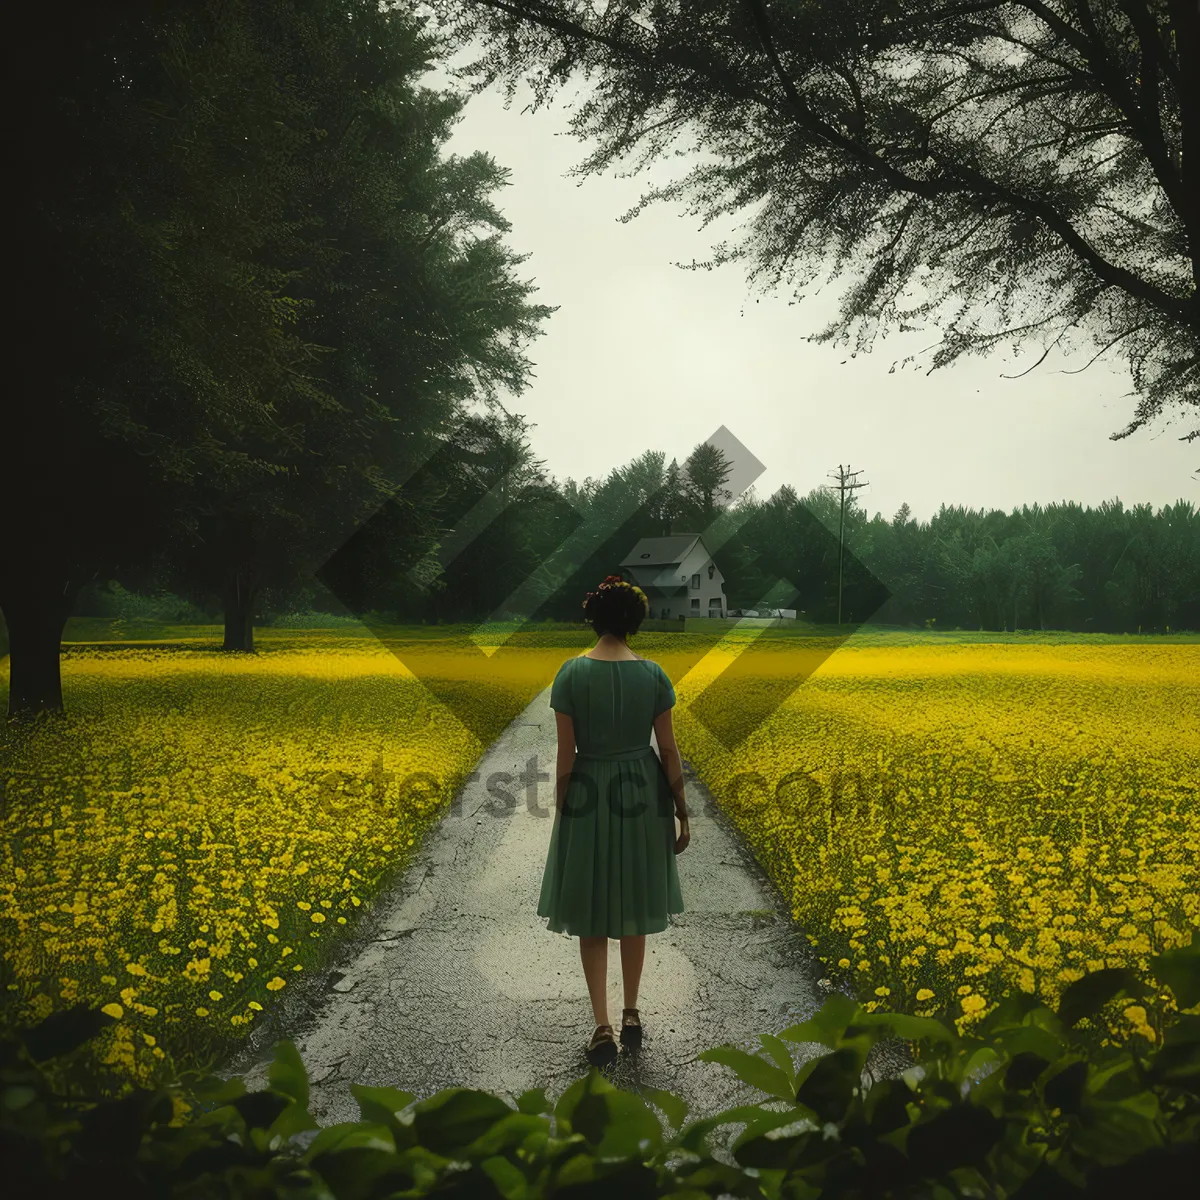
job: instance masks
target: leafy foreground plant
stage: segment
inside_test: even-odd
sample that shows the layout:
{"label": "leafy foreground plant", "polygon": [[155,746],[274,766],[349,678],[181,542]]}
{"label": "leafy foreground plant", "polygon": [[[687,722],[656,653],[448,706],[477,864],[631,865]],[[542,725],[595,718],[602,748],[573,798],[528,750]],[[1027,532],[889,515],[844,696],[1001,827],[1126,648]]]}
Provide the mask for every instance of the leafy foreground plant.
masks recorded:
{"label": "leafy foreground plant", "polygon": [[[1109,1007],[1146,997],[1151,988],[1127,971],[1107,968],[1071,984],[1055,1013],[1026,993],[1012,993],[965,1038],[934,1019],[873,1012],[835,994],[812,1019],[762,1039],[761,1055],[722,1045],[699,1056],[725,1066],[772,1098],[689,1122],[686,1102],[669,1092],[646,1088],[643,1097],[615,1088],[594,1068],[552,1103],[541,1088],[528,1091],[513,1105],[486,1092],[454,1087],[422,1100],[395,1088],[351,1085],[362,1119],[320,1129],[308,1112],[309,1080],[294,1043],[280,1041],[265,1090],[249,1093],[241,1079],[210,1076],[99,1102],[50,1085],[48,1067],[69,1067],[70,1056],[112,1019],[84,1006],[55,1016],[3,1043],[0,1143],[10,1195],[159,1197],[296,1197],[354,1200],[430,1195],[476,1197],[675,1197],[931,1197],[1051,1198],[1183,1195],[1200,1172],[1200,1015],[1183,1011],[1156,1044],[1110,1045],[1085,1056],[1085,1032],[1102,1026]],[[1172,990],[1180,1010],[1200,1007],[1200,936],[1187,947],[1151,959],[1154,977]],[[900,1077],[861,1087],[867,1050],[889,1033],[912,1042],[921,1060]],[[717,1127],[744,1124],[728,1155],[709,1144]],[[795,1067],[787,1042],[823,1045],[827,1051]],[[293,1135],[316,1130],[307,1146]]]}

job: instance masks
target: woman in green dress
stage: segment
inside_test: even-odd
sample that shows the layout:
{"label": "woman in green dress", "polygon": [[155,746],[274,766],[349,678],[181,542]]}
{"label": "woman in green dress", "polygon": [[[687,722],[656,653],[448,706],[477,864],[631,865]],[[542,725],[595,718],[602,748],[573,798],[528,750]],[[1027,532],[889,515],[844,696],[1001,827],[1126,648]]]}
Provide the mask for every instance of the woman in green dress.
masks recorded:
{"label": "woman in green dress", "polygon": [[[690,837],[680,758],[672,726],[673,686],[659,664],[633,654],[626,640],[637,631],[649,605],[643,591],[612,574],[584,599],[585,616],[599,637],[592,651],[564,662],[554,679],[550,699],[557,725],[556,810],[537,912],[548,919],[548,929],[579,937],[581,959],[596,1025],[585,1055],[598,1066],[615,1060],[619,1052],[607,1009],[608,938],[620,940],[624,998],[620,1043],[636,1049],[643,1035],[636,1001],[645,954],[645,935],[667,929],[670,914],[684,911],[675,857],[687,847]],[[653,727],[660,756],[648,742]]]}

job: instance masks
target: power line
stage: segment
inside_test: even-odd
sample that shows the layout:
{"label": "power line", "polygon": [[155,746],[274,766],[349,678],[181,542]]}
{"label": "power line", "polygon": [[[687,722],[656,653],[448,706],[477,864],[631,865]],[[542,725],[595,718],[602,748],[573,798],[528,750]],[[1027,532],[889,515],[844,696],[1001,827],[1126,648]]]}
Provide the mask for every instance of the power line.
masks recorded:
{"label": "power line", "polygon": [[839,628],[842,623],[843,561],[844,535],[844,518],[847,494],[857,489],[868,485],[867,481],[861,482],[852,482],[854,476],[861,474],[861,470],[850,472],[848,464],[844,466],[838,464],[836,487],[839,492],[839,542],[838,565],[838,616],[837,621]]}

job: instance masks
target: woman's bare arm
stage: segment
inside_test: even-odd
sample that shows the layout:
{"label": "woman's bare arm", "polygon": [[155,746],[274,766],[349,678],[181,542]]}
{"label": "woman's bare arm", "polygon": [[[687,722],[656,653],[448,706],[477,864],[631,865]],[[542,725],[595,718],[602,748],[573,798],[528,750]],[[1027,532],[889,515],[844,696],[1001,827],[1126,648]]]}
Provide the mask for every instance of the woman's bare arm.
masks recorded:
{"label": "woman's bare arm", "polygon": [[682,764],[673,729],[672,716],[672,709],[667,708],[654,721],[654,729],[660,757],[665,772],[670,783],[675,803],[675,815],[685,821],[688,817],[682,771]]}

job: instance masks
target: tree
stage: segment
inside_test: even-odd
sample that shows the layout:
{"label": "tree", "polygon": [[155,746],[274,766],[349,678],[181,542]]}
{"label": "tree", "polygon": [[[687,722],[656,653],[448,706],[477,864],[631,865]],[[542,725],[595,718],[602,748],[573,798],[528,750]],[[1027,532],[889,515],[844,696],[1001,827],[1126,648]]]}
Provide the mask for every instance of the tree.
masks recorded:
{"label": "tree", "polygon": [[[293,270],[304,307],[299,326],[325,351],[307,373],[312,388],[266,432],[279,471],[240,493],[226,488],[215,494],[203,540],[205,554],[190,553],[182,564],[198,584],[225,588],[226,649],[253,649],[253,599],[263,587],[290,587],[311,573],[394,495],[401,477],[436,446],[428,436],[474,396],[497,404],[497,385],[522,390],[530,365],[519,349],[553,309],[528,303],[533,286],[517,282],[511,269],[523,260],[499,242],[510,226],[489,197],[507,175],[486,153],[440,159],[440,148],[466,100],[415,86],[417,77],[428,69],[433,43],[407,13],[360,2],[348,9],[332,0],[239,5],[221,15],[222,38],[240,18],[240,43],[254,48],[259,61],[248,70],[296,93],[295,130],[314,132],[287,199],[292,212],[318,216],[320,237],[281,249]],[[409,542],[427,532],[421,520],[393,526],[388,558],[406,561],[418,556]],[[215,31],[201,29],[186,72],[195,94],[210,95],[199,66]],[[226,73],[226,87],[252,85]],[[218,144],[228,138],[228,127],[213,130]],[[269,167],[271,146],[260,158]]]}
{"label": "tree", "polygon": [[[113,15],[46,85],[49,127],[69,161],[39,187],[30,236],[73,286],[62,354],[40,365],[47,402],[23,404],[15,440],[33,504],[0,566],[0,602],[13,632],[10,712],[62,708],[57,656],[62,626],[79,585],[102,570],[133,577],[152,569],[182,591],[215,593],[225,605],[227,649],[251,649],[255,594],[295,584],[380,506],[429,446],[429,436],[472,397],[494,403],[498,384],[519,391],[531,366],[520,349],[551,309],[533,304],[510,268],[520,260],[492,237],[467,237],[480,222],[509,228],[486,196],[504,176],[487,154],[440,161],[437,152],[464,100],[415,88],[411,80],[429,68],[433,44],[409,15],[366,0],[232,0]],[[52,470],[61,456],[77,473],[63,485]],[[429,532],[419,520],[404,530],[412,538]]]}
{"label": "tree", "polygon": [[[191,481],[259,470],[262,464],[230,448],[227,439],[240,425],[269,421],[271,400],[286,390],[308,350],[292,327],[285,278],[252,256],[267,237],[282,236],[270,195],[249,180],[242,205],[214,223],[216,192],[230,177],[192,176],[200,185],[185,205],[160,205],[165,127],[139,108],[140,88],[172,23],[203,7],[198,2],[91,5],[64,21],[62,12],[30,13],[10,82],[22,89],[21,120],[10,144],[17,206],[10,289],[20,300],[9,313],[12,341],[23,349],[10,362],[10,407],[6,419],[7,481],[4,554],[0,559],[0,601],[11,635],[9,714],[62,709],[59,651],[62,629],[81,587],[104,570],[138,567],[150,548],[187,529],[195,514],[175,508],[171,495],[186,496]],[[275,116],[252,106],[251,124]],[[227,157],[236,164],[239,147],[230,145]]]}
{"label": "tree", "polygon": [[828,264],[851,281],[838,318],[813,339],[848,341],[867,352],[880,328],[940,330],[931,371],[967,353],[1043,338],[1044,352],[1079,341],[1125,354],[1138,398],[1133,418],[1113,439],[1127,437],[1173,407],[1200,407],[1200,120],[1200,14],[1193,0],[654,0],[594,4],[589,0],[433,0],[456,46],[483,45],[484,53],[461,70],[477,92],[503,78],[510,95],[523,74],[535,90],[535,109],[571,78],[599,76],[598,86],[570,119],[574,133],[600,144],[575,171],[587,176],[638,152],[637,171],[689,134],[717,161],[699,165],[683,180],[650,190],[623,219],[630,219],[654,199],[690,198],[706,220],[757,205],[749,237],[694,269],[750,257],[772,287],[789,274],[800,298]]}
{"label": "tree", "polygon": [[724,502],[732,498],[732,493],[723,486],[732,473],[732,464],[719,448],[707,442],[702,442],[695,447],[685,464],[689,496],[697,511],[696,517],[702,528],[708,526],[724,506]]}

